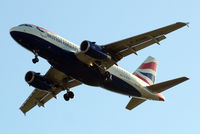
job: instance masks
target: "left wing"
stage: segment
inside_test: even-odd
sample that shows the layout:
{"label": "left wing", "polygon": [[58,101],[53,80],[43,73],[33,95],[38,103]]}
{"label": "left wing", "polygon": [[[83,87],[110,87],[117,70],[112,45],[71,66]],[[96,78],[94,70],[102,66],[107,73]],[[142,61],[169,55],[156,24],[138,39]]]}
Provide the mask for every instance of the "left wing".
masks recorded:
{"label": "left wing", "polygon": [[102,46],[103,49],[111,55],[111,56],[115,61],[116,62],[123,58],[124,57],[130,54],[135,53],[137,56],[137,51],[138,51],[155,43],[159,44],[160,41],[166,38],[165,35],[178,29],[188,24],[189,23],[178,22],[177,23],[169,25],[170,26],[163,27],[156,30],[155,30],[142,34],[126,39],[112,43]]}
{"label": "left wing", "polygon": [[56,88],[49,90],[51,91],[46,91],[37,89],[36,88],[22,105],[20,108],[21,111],[25,114],[30,110],[37,105],[40,107],[41,106],[45,107],[44,106],[44,104],[52,98],[56,98],[57,93],[58,94],[65,89],[74,87],[79,85],[82,84],[78,81],[69,77],[63,73],[59,71],[54,68],[50,68],[48,72],[45,74],[45,78],[53,82],[55,86],[56,85],[57,85]]}

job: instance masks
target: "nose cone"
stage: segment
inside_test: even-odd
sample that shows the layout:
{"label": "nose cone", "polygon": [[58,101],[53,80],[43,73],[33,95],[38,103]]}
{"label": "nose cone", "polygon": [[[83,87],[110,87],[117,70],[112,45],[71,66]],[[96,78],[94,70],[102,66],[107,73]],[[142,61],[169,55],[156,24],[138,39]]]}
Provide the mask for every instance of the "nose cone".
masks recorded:
{"label": "nose cone", "polygon": [[16,40],[17,38],[17,33],[21,31],[20,30],[19,27],[14,27],[10,29],[10,34],[12,37],[12,38]]}
{"label": "nose cone", "polygon": [[15,27],[14,27],[10,29],[10,33],[17,32],[22,32],[23,30],[21,27],[17,26]]}
{"label": "nose cone", "polygon": [[14,27],[10,29],[10,33],[18,30],[18,28],[16,27]]}
{"label": "nose cone", "polygon": [[25,32],[24,34],[24,28],[19,26],[17,26],[10,29],[10,34],[14,40],[20,44],[22,44],[23,39],[24,41],[24,36]]}
{"label": "nose cone", "polygon": [[13,39],[18,43],[23,46],[26,47],[25,45],[26,45],[25,39],[26,39],[24,36],[25,32],[24,34],[23,29],[18,26],[16,27],[14,27],[10,29],[10,34]]}

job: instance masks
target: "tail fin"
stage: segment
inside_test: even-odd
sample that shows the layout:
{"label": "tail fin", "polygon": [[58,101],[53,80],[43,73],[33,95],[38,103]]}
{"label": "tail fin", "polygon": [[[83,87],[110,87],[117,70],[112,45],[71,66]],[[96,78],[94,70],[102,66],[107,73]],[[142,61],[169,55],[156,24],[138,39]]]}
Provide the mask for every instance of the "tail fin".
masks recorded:
{"label": "tail fin", "polygon": [[142,64],[133,74],[137,77],[145,82],[149,85],[150,85],[154,84],[155,80],[156,72],[157,63],[157,59],[153,58],[154,57],[149,56]]}

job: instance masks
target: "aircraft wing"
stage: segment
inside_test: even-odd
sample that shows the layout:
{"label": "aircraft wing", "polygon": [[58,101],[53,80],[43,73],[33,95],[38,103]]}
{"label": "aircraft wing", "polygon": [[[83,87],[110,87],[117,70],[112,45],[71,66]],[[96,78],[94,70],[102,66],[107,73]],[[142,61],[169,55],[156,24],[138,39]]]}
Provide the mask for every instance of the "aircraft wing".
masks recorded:
{"label": "aircraft wing", "polygon": [[37,89],[35,89],[22,105],[20,108],[21,111],[25,114],[30,110],[37,105],[40,107],[41,106],[45,107],[44,106],[44,104],[52,98],[56,98],[56,95],[60,93],[62,91],[67,88],[71,88],[77,86],[81,84],[80,82],[76,80],[71,78],[59,71],[54,68],[51,67],[45,75],[45,79],[46,78],[51,81],[56,85],[58,85],[57,88],[52,89],[51,92]]}
{"label": "aircraft wing", "polygon": [[119,41],[115,42],[105,45],[102,46],[103,49],[108,52],[115,61],[116,62],[123,58],[124,57],[128,55],[133,53],[137,55],[137,51],[138,51],[155,43],[159,44],[160,41],[166,38],[165,35],[178,29],[188,24],[189,23],[178,22],[177,23],[169,25],[165,27],[160,28],[146,33],[135,36]]}
{"label": "aircraft wing", "polygon": [[147,100],[143,99],[132,97],[132,98],[129,102],[126,107],[126,109],[131,110],[145,101]]}

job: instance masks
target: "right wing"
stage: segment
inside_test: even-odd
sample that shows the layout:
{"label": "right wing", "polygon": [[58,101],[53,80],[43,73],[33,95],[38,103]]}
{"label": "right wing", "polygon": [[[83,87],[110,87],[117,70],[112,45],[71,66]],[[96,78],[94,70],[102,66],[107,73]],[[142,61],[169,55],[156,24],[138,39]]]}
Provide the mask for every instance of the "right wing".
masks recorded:
{"label": "right wing", "polygon": [[147,100],[143,99],[132,97],[132,98],[129,102],[126,107],[126,109],[131,110],[137,106]]}
{"label": "right wing", "polygon": [[137,51],[138,51],[147,47],[155,43],[159,44],[160,41],[165,39],[166,38],[165,35],[178,29],[188,24],[189,23],[178,22],[177,23],[166,26],[152,31],[148,32],[135,36],[125,39],[115,42],[104,45],[101,46],[101,50],[102,48],[104,52],[102,53],[106,53],[107,57],[106,59],[102,60],[99,61],[91,56],[87,55],[84,51],[79,51],[81,52],[76,53],[77,58],[81,61],[86,64],[91,65],[94,63],[96,65],[104,71],[112,66],[112,65],[117,64],[118,61],[127,56],[133,53],[135,53],[137,56]]}
{"label": "right wing", "polygon": [[135,36],[122,40],[105,45],[102,46],[103,49],[108,52],[115,61],[116,62],[123,58],[124,57],[128,55],[133,53],[137,54],[137,50],[138,51],[151,45],[155,43],[159,44],[160,41],[166,38],[165,35],[178,29],[186,25],[188,25],[188,23],[178,22],[177,23],[166,26],[152,31]]}
{"label": "right wing", "polygon": [[59,71],[54,68],[50,68],[48,72],[45,74],[45,78],[51,81],[56,85],[58,85],[57,88],[51,90],[51,92],[46,91],[37,89],[35,89],[22,105],[20,108],[21,111],[25,114],[30,110],[37,105],[40,107],[41,106],[45,107],[44,106],[44,104],[52,98],[56,98],[56,95],[60,93],[62,91],[67,88],[71,88],[77,86],[81,84],[80,82],[76,80],[69,77],[63,73]]}

